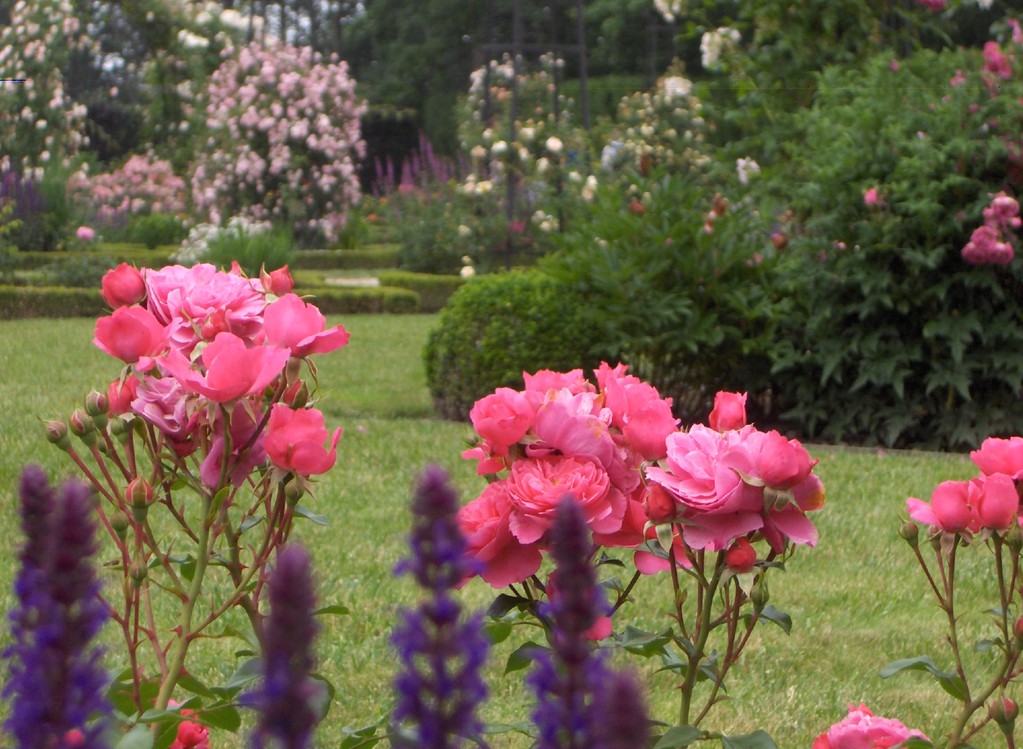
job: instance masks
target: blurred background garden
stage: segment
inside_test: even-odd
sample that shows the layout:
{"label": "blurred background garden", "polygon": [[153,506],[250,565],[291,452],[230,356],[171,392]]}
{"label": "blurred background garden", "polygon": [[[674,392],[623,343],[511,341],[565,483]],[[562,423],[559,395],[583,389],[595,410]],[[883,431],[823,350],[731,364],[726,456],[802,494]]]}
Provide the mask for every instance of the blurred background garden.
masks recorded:
{"label": "blurred background garden", "polygon": [[[146,268],[206,262],[256,275],[288,265],[300,293],[353,333],[352,346],[321,371],[327,418],[345,426],[338,465],[321,492],[333,509],[359,507],[348,548],[338,555],[335,529],[303,527],[323,584],[358,610],[388,590],[388,608],[326,625],[325,671],[349,705],[326,729],[331,746],[347,739],[347,727],[376,719],[388,689],[386,631],[395,605],[411,595],[390,580],[411,476],[428,460],[443,463],[468,499],[481,481],[458,456],[471,432],[463,423],[475,401],[502,386],[522,388],[522,371],[567,370],[620,361],[671,399],[684,426],[706,419],[718,390],[747,392],[750,420],[811,443],[869,448],[868,452],[816,449],[830,499],[821,539],[848,542],[808,557],[798,584],[778,584],[794,619],[793,638],[754,652],[728,716],[743,731],[765,725],[781,746],[807,745],[869,674],[906,653],[906,636],[922,650],[941,635],[918,622],[934,608],[908,592],[895,602],[876,599],[876,590],[895,588],[910,563],[889,547],[905,495],[926,496],[936,482],[970,473],[959,457],[884,453],[892,448],[963,453],[986,438],[1023,433],[1023,278],[1018,197],[1023,178],[1023,11],[1007,0],[548,0],[207,0],[0,0],[0,323],[2,496],[13,509],[16,473],[31,458],[55,473],[69,468],[47,447],[38,418],[53,416],[110,376],[109,362],[88,346],[92,319],[106,313],[99,280],[120,262]],[[895,680],[869,689],[919,725],[943,693]],[[522,690],[503,681],[490,719],[510,723],[524,716]],[[808,697],[789,686],[797,672],[826,687]],[[203,661],[208,671],[231,670],[226,645]],[[755,700],[772,692],[777,713],[765,719]],[[483,606],[492,591],[471,589],[468,600]],[[2,580],[13,578],[13,559],[4,559]],[[14,534],[12,508],[0,524]]]}

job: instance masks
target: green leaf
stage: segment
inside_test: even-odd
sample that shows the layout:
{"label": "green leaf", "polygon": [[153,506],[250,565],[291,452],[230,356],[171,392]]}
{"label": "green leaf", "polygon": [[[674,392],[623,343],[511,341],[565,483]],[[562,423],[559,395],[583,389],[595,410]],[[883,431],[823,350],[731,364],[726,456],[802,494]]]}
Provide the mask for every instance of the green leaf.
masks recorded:
{"label": "green leaf", "polygon": [[538,654],[549,649],[534,642],[529,641],[512,652],[508,657],[504,673],[506,674],[523,669],[530,665]]}
{"label": "green leaf", "polygon": [[917,737],[913,737],[897,745],[896,749],[933,749],[933,744],[929,741]]}
{"label": "green leaf", "polygon": [[621,647],[630,652],[645,657],[650,657],[662,655],[667,644],[672,641],[671,630],[666,630],[659,633],[648,632],[629,625],[624,630],[621,634],[618,643]]}
{"label": "green leaf", "polygon": [[600,558],[596,562],[597,566],[605,565],[609,565],[621,567],[625,567],[626,566],[623,561],[608,556],[606,552],[602,551]]}
{"label": "green leaf", "polygon": [[220,696],[232,697],[242,690],[244,687],[250,684],[262,675],[262,661],[258,658],[253,658],[242,663],[232,675],[226,684],[220,687],[213,687],[212,691]]}
{"label": "green leaf", "polygon": [[962,701],[966,700],[966,690],[962,679],[956,673],[943,671],[937,667],[929,656],[920,656],[913,658],[902,659],[891,663],[880,672],[881,678],[886,678],[906,670],[919,670],[926,671],[932,675],[946,692],[956,699]]}
{"label": "green leaf", "polygon": [[207,522],[212,522],[214,518],[216,518],[223,503],[229,495],[233,487],[230,485],[224,487],[216,493],[212,499],[209,512],[207,518]]}
{"label": "green leaf", "polygon": [[492,644],[496,644],[504,641],[511,634],[513,627],[513,623],[502,621],[489,621],[484,624],[484,632]]}
{"label": "green leaf", "polygon": [[342,728],[342,733],[344,737],[339,745],[339,749],[368,749],[374,746],[382,740],[384,736],[378,736],[377,731],[379,727],[379,722],[371,725],[355,729],[348,727]]}
{"label": "green leaf", "polygon": [[527,599],[517,596],[506,594],[500,594],[493,601],[487,611],[488,616],[495,619],[500,619],[510,612],[517,609],[522,610],[527,610],[530,603]]}
{"label": "green leaf", "polygon": [[665,552],[669,552],[672,547],[674,538],[673,533],[673,526],[669,523],[663,523],[655,526],[655,530],[658,541],[661,547]]}
{"label": "green leaf", "polygon": [[790,634],[792,623],[791,617],[787,614],[779,610],[772,605],[768,604],[764,608],[760,613],[760,617],[765,620],[776,624],[783,629],[786,634]]}
{"label": "green leaf", "polygon": [[706,732],[693,726],[685,725],[671,727],[658,741],[654,746],[654,749],[675,749],[678,747],[686,747],[696,741],[706,738]]}
{"label": "green leaf", "polygon": [[294,510],[295,514],[308,520],[309,520],[315,524],[323,526],[329,526],[330,524],[326,516],[313,513],[306,508],[301,504],[297,504]]}
{"label": "green leaf", "polygon": [[202,711],[201,716],[202,722],[207,725],[212,727],[221,728],[233,732],[237,732],[241,725],[241,720],[237,709],[232,705],[223,705],[211,709]]}
{"label": "green leaf", "polygon": [[758,730],[752,733],[738,736],[722,736],[721,739],[723,749],[778,749],[770,736],[764,730]]}
{"label": "green leaf", "polygon": [[194,694],[203,696],[212,699],[215,695],[210,688],[191,674],[187,673],[183,673],[179,678],[177,683],[184,689]]}
{"label": "green leaf", "polygon": [[262,522],[265,519],[261,516],[250,515],[244,519],[239,527],[239,532],[244,533]]}
{"label": "green leaf", "polygon": [[114,749],[152,749],[154,741],[154,737],[152,731],[145,725],[140,724],[135,726],[125,734],[116,745]]}
{"label": "green leaf", "polygon": [[314,616],[327,615],[350,615],[352,611],[342,604],[335,604],[319,608],[314,611]]}

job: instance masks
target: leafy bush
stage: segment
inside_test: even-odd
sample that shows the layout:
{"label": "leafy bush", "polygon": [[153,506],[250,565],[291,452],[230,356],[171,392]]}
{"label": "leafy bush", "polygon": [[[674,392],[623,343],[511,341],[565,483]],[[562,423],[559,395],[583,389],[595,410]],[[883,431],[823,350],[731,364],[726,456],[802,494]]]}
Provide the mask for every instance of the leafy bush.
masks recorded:
{"label": "leafy bush", "polygon": [[179,243],[187,237],[188,233],[180,219],[173,215],[165,213],[153,213],[132,219],[130,233],[131,241],[143,244],[150,249],[154,249],[159,246]]}
{"label": "leafy bush", "polygon": [[776,298],[775,288],[779,259],[764,221],[738,187],[729,190],[732,203],[690,179],[675,176],[654,179],[636,186],[637,195],[630,197],[613,188],[601,187],[589,220],[577,222],[562,238],[563,251],[542,260],[541,267],[582,300],[597,347],[592,353],[607,361],[629,363],[632,372],[674,399],[676,411],[687,423],[703,419],[709,413],[715,392],[720,389],[762,393],[768,389],[769,354],[776,320],[784,312],[786,301]]}
{"label": "leafy bush", "polygon": [[117,264],[109,257],[104,255],[72,253],[43,268],[44,285],[71,288],[99,288],[104,274]]}
{"label": "leafy bush", "polygon": [[288,227],[279,225],[253,233],[242,225],[222,229],[209,239],[208,248],[202,260],[224,268],[230,268],[233,261],[237,262],[249,277],[257,278],[262,267],[268,271],[278,269],[292,262],[294,255],[294,240]]}
{"label": "leafy bush", "polygon": [[804,235],[793,243],[817,261],[807,263],[794,280],[798,311],[789,320],[774,365],[780,398],[806,435],[841,440],[962,448],[975,445],[988,435],[1016,433],[1023,427],[1019,401],[1023,370],[1023,270],[1018,259],[1008,265],[970,265],[962,254],[993,196],[1001,191],[1019,192],[1022,143],[1018,132],[1023,116],[1021,80],[1000,78],[986,69],[978,51],[919,52],[893,71],[886,56],[874,59],[863,69],[831,69],[821,79],[817,104],[799,118],[806,135],[794,153],[797,179],[789,181],[798,215],[805,217]]}
{"label": "leafy bush", "polygon": [[439,317],[438,326],[430,333],[424,353],[428,385],[438,413],[446,418],[465,419],[474,402],[499,387],[523,387],[522,373],[546,369],[567,370],[580,367],[591,368],[597,363],[590,353],[595,333],[579,299],[565,286],[535,271],[515,271],[472,279],[455,293]]}
{"label": "leafy bush", "polygon": [[14,319],[36,317],[61,318],[66,317],[95,317],[103,314],[107,307],[102,297],[94,289],[45,287],[21,287],[0,285],[0,319]]}
{"label": "leafy bush", "polygon": [[393,268],[397,266],[401,248],[395,244],[377,244],[367,245],[358,249],[330,250],[301,250],[295,255],[293,267],[310,270],[335,270],[340,269],[349,270],[360,269]]}
{"label": "leafy bush", "polygon": [[374,313],[401,314],[415,313],[419,311],[419,299],[415,293],[407,289],[376,287],[378,288],[318,288],[312,298],[318,309],[325,314],[351,314]]}

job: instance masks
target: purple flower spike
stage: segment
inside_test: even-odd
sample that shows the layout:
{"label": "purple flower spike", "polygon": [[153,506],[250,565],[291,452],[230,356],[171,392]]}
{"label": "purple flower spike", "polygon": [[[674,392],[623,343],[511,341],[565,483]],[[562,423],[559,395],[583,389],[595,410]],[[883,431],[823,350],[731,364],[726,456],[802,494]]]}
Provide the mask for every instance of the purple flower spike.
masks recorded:
{"label": "purple flower spike", "polygon": [[66,482],[56,494],[49,486],[43,470],[29,465],[22,474],[20,492],[22,529],[27,537],[20,554],[21,568],[15,582],[16,608],[9,614],[13,642],[2,654],[9,662],[10,677],[1,694],[12,708],[5,725],[19,749],[73,747],[100,749],[107,744],[101,739],[109,709],[105,697],[107,678],[99,664],[100,650],[90,644],[107,616],[99,597],[99,582],[90,560],[95,551],[93,509],[89,487],[79,482]]}
{"label": "purple flower spike", "polygon": [[317,705],[322,695],[322,685],[310,676],[315,663],[311,645],[318,630],[314,617],[316,603],[310,561],[307,553],[301,546],[289,545],[278,551],[276,564],[269,581],[270,612],[264,629],[263,682],[259,690],[245,701],[258,710],[260,717],[251,741],[253,749],[273,746],[279,749],[304,749],[309,746],[319,715]]}
{"label": "purple flower spike", "polygon": [[416,610],[403,610],[391,640],[398,652],[402,667],[395,679],[397,702],[393,715],[395,723],[399,725],[394,745],[422,749],[446,749],[461,746],[463,738],[477,736],[481,727],[475,711],[487,694],[480,673],[489,649],[479,615],[463,620],[461,607],[451,594],[454,588],[471,574],[473,566],[465,554],[466,543],[455,520],[459,502],[442,469],[431,466],[423,472],[413,498],[413,527],[410,539],[412,557],[398,565],[396,573],[410,572],[428,596]]}
{"label": "purple flower spike", "polygon": [[639,683],[632,674],[612,672],[605,681],[598,685],[595,696],[594,714],[600,718],[594,721],[591,748],[596,749],[631,749],[650,746],[650,725],[647,715],[645,703]]}

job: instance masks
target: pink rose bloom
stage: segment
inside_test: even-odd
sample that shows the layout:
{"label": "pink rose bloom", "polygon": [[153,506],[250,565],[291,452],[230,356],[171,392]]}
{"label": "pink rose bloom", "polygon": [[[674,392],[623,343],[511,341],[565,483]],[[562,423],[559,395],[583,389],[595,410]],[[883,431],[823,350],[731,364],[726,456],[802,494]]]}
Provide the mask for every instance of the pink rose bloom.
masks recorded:
{"label": "pink rose bloom", "polygon": [[[199,723],[191,721],[183,721],[179,724],[175,740],[170,746],[170,749],[210,749],[210,745],[208,729]],[[181,711],[184,713],[189,711]]]}
{"label": "pink rose bloom", "polygon": [[924,733],[908,728],[898,720],[875,716],[864,704],[857,707],[849,706],[849,713],[844,719],[817,737],[811,749],[889,749],[898,745],[913,737],[929,740]]}
{"label": "pink rose bloom", "polygon": [[79,226],[76,231],[76,238],[81,241],[86,242],[92,242],[95,238],[95,231],[91,228],[87,226]]}
{"label": "pink rose bloom", "polygon": [[535,411],[523,394],[510,388],[498,388],[494,393],[483,398],[475,403],[469,415],[475,430],[488,444],[493,452],[504,455],[509,447],[524,437],[532,423]]}
{"label": "pink rose bloom", "polygon": [[265,298],[258,281],[219,271],[211,264],[199,264],[190,268],[179,266],[168,266],[157,271],[148,269],[144,275],[147,289],[147,306],[159,320],[168,327],[168,344],[188,355],[199,341],[212,341],[219,333],[229,332],[250,342],[262,333]]}
{"label": "pink rose bloom", "polygon": [[863,202],[868,207],[875,207],[881,205],[881,199],[878,190],[872,187],[865,190],[863,194]]}
{"label": "pink rose bloom", "polygon": [[1018,201],[1002,192],[993,197],[990,205],[982,211],[985,223],[1001,230],[1019,229],[1022,222],[1019,215],[1020,207]]}
{"label": "pink rose bloom", "polygon": [[1002,52],[998,43],[994,41],[989,41],[985,43],[983,50],[983,57],[985,61],[984,70],[991,73],[1005,80],[1012,78],[1012,68],[1010,59]]}
{"label": "pink rose bloom", "polygon": [[612,425],[620,429],[628,446],[637,452],[646,460],[658,460],[666,456],[665,439],[677,429],[678,423],[671,411],[671,399],[663,399],[654,387],[634,376],[626,374],[626,368],[623,364],[613,369],[603,363],[596,373],[599,384],[605,395],[605,406],[611,411]]}
{"label": "pink rose bloom", "polygon": [[702,425],[694,425],[689,432],[676,432],[667,438],[667,469],[655,466],[646,468],[647,478],[663,487],[678,500],[685,519],[683,540],[692,548],[724,549],[733,539],[763,527],[763,489],[745,484],[741,475],[754,475],[755,459],[748,443],[752,428],[721,433]]}
{"label": "pink rose bloom", "polygon": [[[255,434],[259,421],[257,416],[258,412],[251,408],[239,405],[232,409],[229,420],[232,453],[228,456],[228,480],[235,486],[241,486],[248,478],[254,469],[264,463],[266,455],[263,445],[263,434]],[[211,488],[218,486],[223,467],[225,441],[222,421],[218,420],[216,432],[207,455],[200,468],[200,475],[204,483]],[[252,445],[243,451],[251,440]]]}
{"label": "pink rose bloom", "polygon": [[931,12],[940,12],[946,9],[947,4],[947,0],[917,0],[918,4],[929,9]]}
{"label": "pink rose bloom", "polygon": [[131,403],[132,411],[157,428],[171,444],[180,456],[191,454],[197,447],[194,428],[198,420],[194,409],[195,396],[187,393],[177,380],[172,377],[156,377],[150,376],[142,379],[137,386],[135,398]]}
{"label": "pink rose bloom", "polygon": [[592,384],[585,379],[581,369],[575,369],[565,373],[560,373],[549,370],[542,370],[533,374],[523,373],[526,392],[545,394],[550,390],[568,389],[571,393],[575,394],[594,391]]}
{"label": "pink rose bloom", "polygon": [[1023,437],[1014,436],[1007,439],[999,438],[991,438],[985,439],[979,450],[975,450],[970,453],[971,460],[986,475],[1005,474],[1015,479],[1023,479]]}
{"label": "pink rose bloom", "polygon": [[[303,475],[323,474],[332,468],[336,460],[336,447],[342,433],[340,426],[331,437],[325,426],[324,416],[317,408],[294,409],[278,403],[273,406],[264,443],[264,448],[272,463],[279,468]],[[329,437],[329,446],[325,446]]]}
{"label": "pink rose bloom", "polygon": [[708,425],[714,430],[720,432],[741,429],[747,422],[745,406],[747,401],[747,393],[733,393],[721,391],[715,394],[714,406],[708,418]]}
{"label": "pink rose bloom", "polygon": [[148,369],[151,365],[147,360],[151,357],[158,355],[164,347],[165,329],[146,308],[134,307],[119,307],[109,316],[100,318],[96,321],[93,344],[110,355],[130,364],[138,362],[141,369]]}
{"label": "pink rose bloom", "polygon": [[598,464],[590,460],[563,456],[552,456],[528,460],[518,460],[513,465],[506,483],[511,507],[509,526],[512,534],[523,544],[530,544],[541,540],[553,523],[558,503],[568,493],[576,498],[592,533],[612,533],[620,529],[626,509],[627,498],[612,486],[607,474]]}
{"label": "pink rose bloom", "polygon": [[915,498],[907,498],[907,509],[911,517],[918,522],[951,533],[967,531],[978,532],[982,529],[1006,530],[1016,519],[1019,507],[1019,497],[1012,479],[1003,473],[990,476],[983,476],[966,481],[944,481],[935,488],[929,504]]}
{"label": "pink rose bloom", "polygon": [[757,463],[755,476],[761,479],[766,486],[779,489],[790,489],[805,480],[818,461],[811,459],[808,453],[798,440],[789,440],[773,429],[766,433],[753,433],[760,436],[755,440],[757,455]]}
{"label": "pink rose bloom", "polygon": [[1015,253],[1011,244],[1004,242],[998,229],[990,225],[983,225],[973,230],[970,241],[962,248],[961,255],[966,262],[973,265],[990,264],[997,264],[1006,265],[1012,262]]}
{"label": "pink rose bloom", "polygon": [[260,282],[265,292],[273,294],[280,297],[291,292],[294,288],[294,281],[290,273],[287,264],[281,268],[268,272],[262,269],[260,273]]}
{"label": "pink rose bloom", "polygon": [[268,341],[281,348],[290,349],[293,356],[302,358],[312,354],[328,353],[346,345],[350,337],[348,332],[340,325],[325,331],[326,320],[316,306],[307,303],[295,294],[287,294],[267,306],[264,315],[264,330]]}
{"label": "pink rose bloom", "polygon": [[172,350],[163,358],[162,365],[166,372],[177,379],[187,391],[201,394],[213,402],[222,403],[261,392],[281,373],[289,358],[289,352],[285,349],[269,346],[247,347],[242,339],[228,332],[222,332],[210,343],[203,348],[199,361],[205,372],[193,369],[192,364],[180,351]]}
{"label": "pink rose bloom", "polygon": [[101,283],[101,295],[112,308],[116,308],[135,304],[141,301],[145,295],[145,284],[141,273],[135,268],[126,263],[122,263],[115,268],[108,271],[103,277]]}
{"label": "pink rose bloom", "polygon": [[506,481],[490,483],[479,497],[460,509],[458,515],[459,526],[467,541],[467,553],[482,564],[481,577],[494,588],[502,588],[510,584],[523,581],[537,571],[541,565],[542,555],[538,545],[522,545],[512,534],[509,527],[511,504],[508,494]]}

